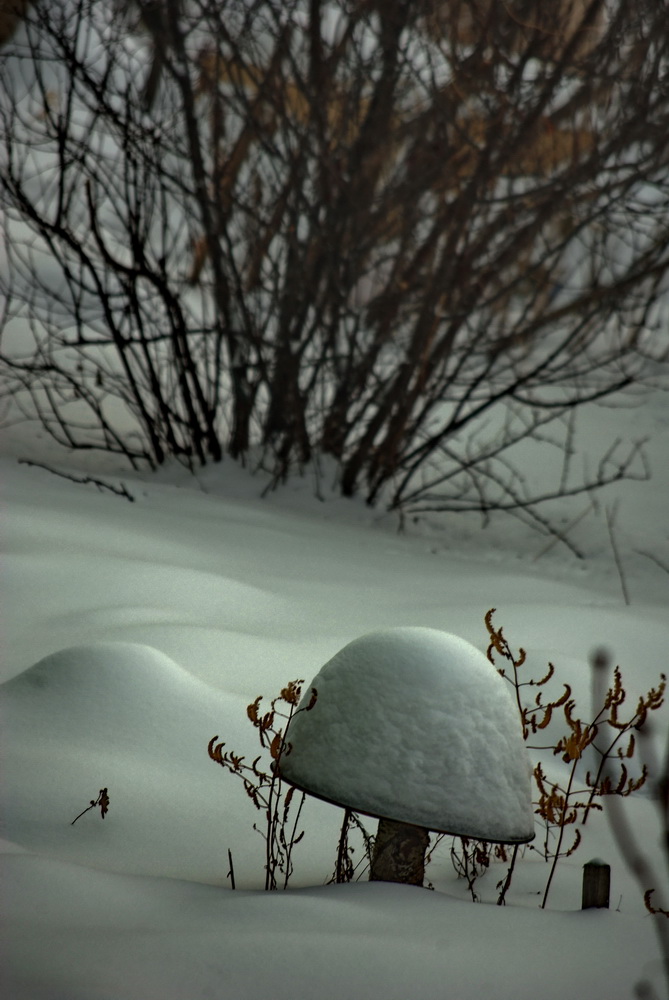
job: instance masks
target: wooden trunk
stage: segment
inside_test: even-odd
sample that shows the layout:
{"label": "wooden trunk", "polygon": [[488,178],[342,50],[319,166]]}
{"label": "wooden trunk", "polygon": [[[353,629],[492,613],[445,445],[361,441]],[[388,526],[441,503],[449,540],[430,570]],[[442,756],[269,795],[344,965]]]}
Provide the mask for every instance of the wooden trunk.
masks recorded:
{"label": "wooden trunk", "polygon": [[370,880],[397,882],[422,886],[424,881],[425,863],[425,855],[429,842],[429,834],[425,828],[385,819],[380,819],[372,857]]}

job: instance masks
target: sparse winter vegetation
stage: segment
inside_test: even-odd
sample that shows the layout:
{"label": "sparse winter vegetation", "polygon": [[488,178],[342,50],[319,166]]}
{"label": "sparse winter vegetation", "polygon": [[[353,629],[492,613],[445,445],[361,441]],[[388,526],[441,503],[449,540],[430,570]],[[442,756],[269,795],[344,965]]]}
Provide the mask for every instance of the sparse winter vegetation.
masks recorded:
{"label": "sparse winter vegetation", "polygon": [[[376,837],[370,836],[357,815],[355,822],[369,865],[349,865],[347,882],[368,872],[374,880],[379,835],[392,836],[413,856],[417,847],[409,842],[411,825],[425,834],[418,865],[388,864],[386,880],[424,884],[424,852],[430,860],[428,831],[437,832],[436,844],[451,834],[450,852],[456,874],[464,879],[476,902],[475,882],[497,861],[512,863],[497,885],[500,903],[505,903],[520,845],[534,837],[523,825],[531,793],[525,786],[525,754],[513,738],[514,719],[503,695],[481,670],[478,651],[456,637],[430,629],[399,629],[366,635],[345,647],[314,677],[313,685],[325,684],[326,693],[314,715],[291,727],[296,712],[311,712],[318,703],[318,687],[311,687],[300,704],[301,680],[287,684],[265,713],[260,710],[261,696],[248,706],[248,714],[271,761],[249,760],[210,740],[209,756],[241,779],[255,807],[266,815],[266,828],[259,829],[267,844],[265,889],[277,889],[279,871],[286,889],[293,870],[292,851],[305,834],[297,826],[305,796],[300,793],[296,816],[290,811],[294,791],[311,791],[345,809],[342,837],[347,836],[354,810],[382,817]],[[651,714],[664,704],[666,675],[625,709],[627,697],[619,665],[612,669],[604,649],[592,655],[594,704],[578,707],[568,683],[554,700],[545,700],[545,686],[561,687],[552,662],[542,678],[522,677],[525,649],[513,652],[491,609],[485,616],[489,662],[508,661],[496,669],[512,685],[517,727],[532,751],[550,751],[567,765],[566,780],[550,782],[540,761],[532,767],[538,842],[522,849],[540,853],[549,866],[540,906],[545,909],[557,864],[578,850],[590,812],[603,812],[602,802],[613,795],[624,799],[644,788],[650,775],[647,762],[635,767],[637,742],[645,739]],[[650,913],[665,912],[649,902],[654,889],[646,886],[643,898]],[[293,782],[286,794],[280,778]],[[647,867],[636,874],[656,878]],[[287,714],[275,708],[280,701],[288,707]],[[656,766],[655,783],[663,781]]]}
{"label": "sparse winter vegetation", "polygon": [[[339,491],[403,510],[510,510],[532,519],[538,500],[584,491],[625,476],[647,475],[638,440],[615,441],[585,467],[575,460],[578,441],[572,417],[579,407],[650,377],[667,358],[666,304],[669,233],[667,56],[669,13],[658,0],[560,0],[548,13],[536,2],[490,3],[482,0],[229,2],[188,0],[125,4],[65,0],[28,6],[23,25],[4,46],[2,70],[2,199],[8,254],[0,276],[5,302],[0,361],[6,396],[65,447],[108,451],[153,469],[173,457],[193,468],[229,456],[265,466],[276,482],[324,456],[334,465]],[[556,451],[555,475],[541,486],[528,480],[516,446],[529,440]]]}

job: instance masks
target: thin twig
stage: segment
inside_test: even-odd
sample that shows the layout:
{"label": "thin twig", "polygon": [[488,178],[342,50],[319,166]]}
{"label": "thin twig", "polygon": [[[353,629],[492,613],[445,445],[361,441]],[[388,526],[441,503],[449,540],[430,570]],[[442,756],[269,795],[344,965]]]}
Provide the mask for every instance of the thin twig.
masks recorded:
{"label": "thin twig", "polygon": [[134,496],[130,494],[123,483],[118,486],[104,482],[94,477],[88,476],[80,477],[54,469],[42,463],[23,459],[18,459],[19,464],[40,468],[62,478],[64,478],[75,483],[84,485],[93,484],[101,491],[105,489],[117,495],[124,497],[130,502],[135,502]]}
{"label": "thin twig", "polygon": [[501,890],[497,900],[497,906],[505,905],[505,897],[511,883],[520,844],[514,844],[512,859],[505,878],[502,884]]}
{"label": "thin twig", "polygon": [[[591,502],[587,507],[564,528],[561,535],[565,536],[594,508]],[[533,561],[536,562],[555,546],[558,542],[563,541],[563,537],[559,535],[554,535],[545,547],[540,550],[534,557]]]}
{"label": "thin twig", "polygon": [[541,909],[545,909],[549,892],[557,864],[561,856],[561,849],[566,827],[565,819],[568,813],[569,806],[577,764],[576,758],[571,765],[568,784],[564,794],[558,823],[559,829],[557,844],[553,856],[551,867],[545,888],[541,905]]}
{"label": "thin twig", "polygon": [[618,506],[617,500],[611,509],[608,505],[605,510],[607,527],[610,540],[615,563],[618,573],[625,603],[628,607],[631,604],[622,561],[617,544],[614,532],[615,519],[617,514]]}
{"label": "thin twig", "polygon": [[567,429],[566,438],[564,446],[564,454],[563,465],[560,480],[560,491],[567,490],[570,471],[571,460],[575,452],[574,446],[575,428],[576,409],[571,409],[568,414],[567,421]]}
{"label": "thin twig", "polygon": [[669,565],[661,560],[654,554],[650,552],[643,550],[639,549],[635,549],[634,551],[650,560],[666,573],[669,574]]}

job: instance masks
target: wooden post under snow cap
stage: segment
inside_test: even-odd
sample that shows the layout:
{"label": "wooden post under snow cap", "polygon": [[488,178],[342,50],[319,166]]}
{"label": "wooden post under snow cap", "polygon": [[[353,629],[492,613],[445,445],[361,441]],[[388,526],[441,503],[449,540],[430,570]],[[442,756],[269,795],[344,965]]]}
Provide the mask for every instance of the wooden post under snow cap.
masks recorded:
{"label": "wooden post under snow cap", "polygon": [[371,863],[370,880],[397,882],[422,886],[424,881],[425,861],[425,853],[429,845],[429,832],[421,827],[381,818],[379,822]]}

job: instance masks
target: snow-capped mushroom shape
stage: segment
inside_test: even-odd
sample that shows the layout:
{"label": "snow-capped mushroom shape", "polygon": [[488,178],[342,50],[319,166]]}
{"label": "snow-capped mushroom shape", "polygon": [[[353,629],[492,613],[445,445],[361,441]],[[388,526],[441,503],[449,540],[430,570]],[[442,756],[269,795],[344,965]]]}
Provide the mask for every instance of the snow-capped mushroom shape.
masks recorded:
{"label": "snow-capped mushroom shape", "polygon": [[304,791],[353,811],[436,831],[501,843],[525,843],[534,837],[529,765],[517,708],[508,686],[482,652],[458,636],[424,627],[399,627],[367,634],[347,645],[322,668],[309,686],[299,708],[307,708],[314,687],[318,697],[312,709],[295,714],[287,737],[289,745],[280,762],[281,776]]}

